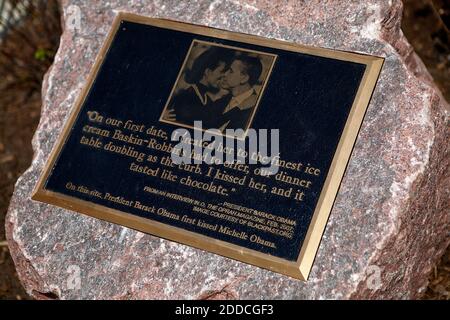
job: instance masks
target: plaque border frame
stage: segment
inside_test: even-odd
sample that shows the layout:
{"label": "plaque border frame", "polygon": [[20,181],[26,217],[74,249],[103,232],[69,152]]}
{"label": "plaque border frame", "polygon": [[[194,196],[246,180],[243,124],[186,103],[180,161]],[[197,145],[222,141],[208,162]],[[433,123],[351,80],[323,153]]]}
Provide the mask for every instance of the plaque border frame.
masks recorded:
{"label": "plaque border frame", "polygon": [[[371,55],[309,46],[247,34],[229,31],[165,19],[148,17],[125,12],[118,12],[110,30],[98,54],[84,86],[72,109],[68,118],[33,191],[31,199],[47,203],[103,220],[125,226],[140,231],[207,251],[289,276],[303,281],[307,281],[330,214],[361,126],[384,62],[384,58]],[[322,57],[364,64],[366,68],[360,84],[335,153],[306,235],[296,261],[287,260],[190,231],[114,209],[60,193],[45,189],[45,184],[73,126],[106,56],[122,20],[201,35],[301,53]]]}

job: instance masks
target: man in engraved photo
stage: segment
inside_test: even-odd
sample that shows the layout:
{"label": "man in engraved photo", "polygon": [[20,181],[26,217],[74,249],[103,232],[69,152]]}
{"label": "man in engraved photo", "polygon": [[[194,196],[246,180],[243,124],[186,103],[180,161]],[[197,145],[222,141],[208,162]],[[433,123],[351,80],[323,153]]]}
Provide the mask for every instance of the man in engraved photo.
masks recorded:
{"label": "man in engraved photo", "polygon": [[240,55],[235,58],[226,72],[221,82],[221,87],[229,92],[229,94],[218,100],[215,104],[214,108],[218,110],[216,114],[216,120],[217,128],[222,131],[226,129],[245,129],[254,111],[258,99],[258,95],[254,87],[258,82],[262,72],[263,67],[259,58],[246,55]]}

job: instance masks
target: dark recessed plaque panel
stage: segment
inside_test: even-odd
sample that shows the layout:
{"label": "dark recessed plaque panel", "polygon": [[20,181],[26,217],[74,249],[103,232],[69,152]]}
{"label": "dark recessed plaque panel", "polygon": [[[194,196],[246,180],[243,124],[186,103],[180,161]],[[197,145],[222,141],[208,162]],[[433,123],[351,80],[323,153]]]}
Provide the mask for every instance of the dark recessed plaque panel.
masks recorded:
{"label": "dark recessed plaque panel", "polygon": [[[116,21],[86,87],[38,185],[33,198],[211,251],[306,280],[328,216],[382,64],[381,58],[322,49],[297,46],[293,44],[169,21],[121,14]],[[169,147],[177,144],[170,139],[173,129],[184,128],[193,134],[191,113],[184,114],[185,103],[213,102],[212,94],[195,73],[210,52],[210,67],[222,81],[232,67],[256,61],[259,66],[257,79],[251,82],[252,105],[238,116],[223,120],[206,113],[203,122],[244,129],[279,129],[280,168],[275,176],[261,177],[253,171],[262,165],[253,164],[237,167],[204,164],[188,166],[171,164]],[[214,107],[223,100],[225,106],[230,104],[232,90],[225,85],[218,87],[222,92],[214,102]]]}

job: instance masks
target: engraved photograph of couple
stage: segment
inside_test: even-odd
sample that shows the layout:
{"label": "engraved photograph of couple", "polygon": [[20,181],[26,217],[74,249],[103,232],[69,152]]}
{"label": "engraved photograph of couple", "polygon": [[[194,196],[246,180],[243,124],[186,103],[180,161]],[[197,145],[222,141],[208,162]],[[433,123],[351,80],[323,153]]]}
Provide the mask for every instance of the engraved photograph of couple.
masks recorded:
{"label": "engraved photograph of couple", "polygon": [[273,54],[196,40],[192,44],[161,116],[160,121],[184,127],[194,128],[194,121],[202,121],[203,130],[212,129],[218,129],[221,133],[228,129],[238,130],[242,129],[244,134],[250,126],[258,106],[259,102],[269,78],[277,56]]}

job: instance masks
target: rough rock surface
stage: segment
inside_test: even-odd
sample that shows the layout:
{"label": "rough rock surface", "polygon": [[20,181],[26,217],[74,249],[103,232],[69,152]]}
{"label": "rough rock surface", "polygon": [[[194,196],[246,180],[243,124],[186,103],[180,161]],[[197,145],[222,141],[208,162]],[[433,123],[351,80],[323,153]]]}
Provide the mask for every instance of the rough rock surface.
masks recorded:
{"label": "rough rock surface", "polygon": [[[81,15],[81,29],[66,27],[55,62],[45,78],[41,121],[33,141],[35,157],[31,167],[18,181],[6,221],[7,236],[20,278],[28,292],[37,298],[109,298],[126,299],[149,298],[252,298],[299,299],[326,298],[418,298],[427,284],[427,275],[450,241],[449,232],[450,215],[449,122],[447,107],[426,70],[400,31],[401,1],[370,0],[366,1],[283,1],[263,0],[179,1],[121,0],[99,1],[66,0],[61,2],[67,23],[78,11]],[[384,68],[366,116],[318,253],[309,281],[305,283],[249,265],[30,200],[30,194],[70,111],[85,82],[96,55],[118,10],[156,17],[163,17],[316,46],[362,52],[386,57]]]}

